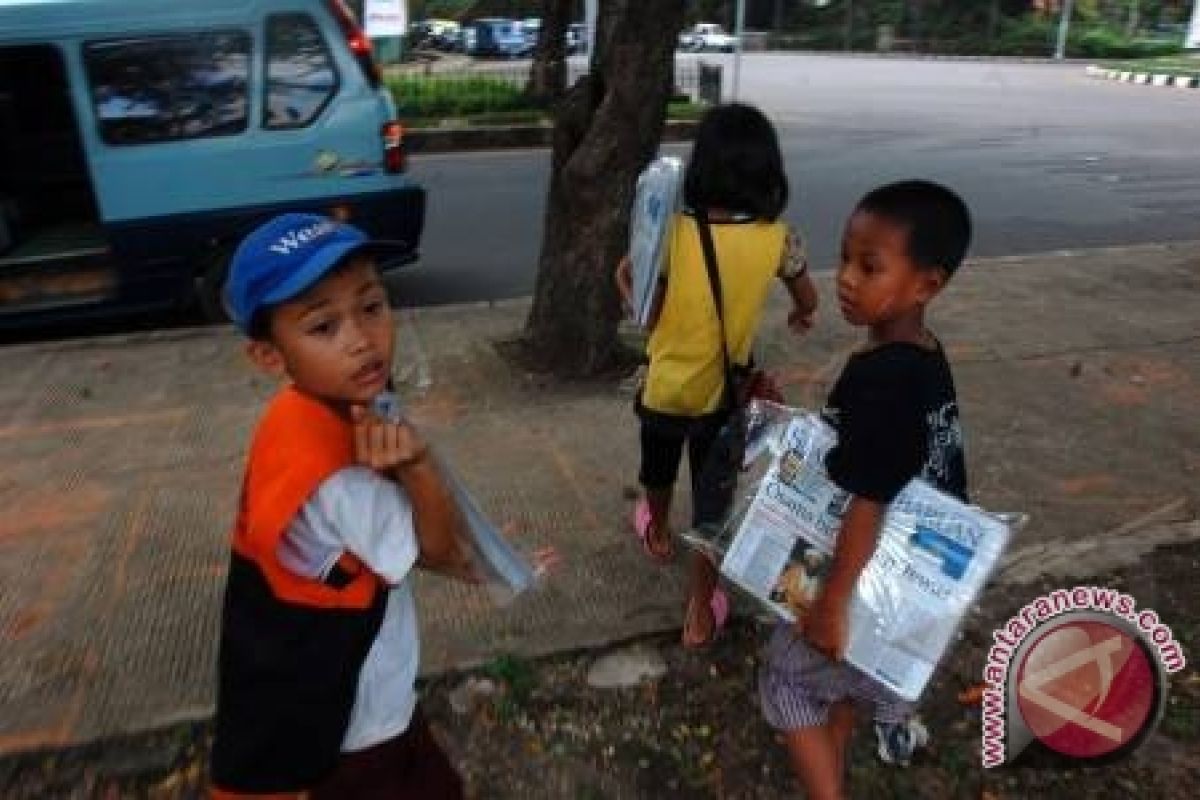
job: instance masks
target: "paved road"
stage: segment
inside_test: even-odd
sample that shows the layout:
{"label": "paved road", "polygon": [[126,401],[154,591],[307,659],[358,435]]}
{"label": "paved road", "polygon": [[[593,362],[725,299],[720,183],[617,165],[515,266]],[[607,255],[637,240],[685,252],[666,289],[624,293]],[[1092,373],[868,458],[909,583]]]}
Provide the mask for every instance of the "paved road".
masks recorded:
{"label": "paved road", "polygon": [[[1200,234],[1200,150],[1195,147],[1195,131],[1200,129],[1200,91],[1134,86],[1087,78],[1081,65],[1009,64],[764,54],[749,56],[744,61],[741,96],[768,109],[777,122],[796,195],[788,216],[808,232],[817,266],[831,266],[845,215],[860,193],[883,180],[909,176],[929,176],[956,186],[968,199],[977,216],[977,255],[995,256],[1071,248],[1197,238]],[[415,305],[516,296],[531,292],[535,273],[548,171],[548,151],[419,157],[413,171],[431,190],[424,263],[395,281],[404,302]]]}

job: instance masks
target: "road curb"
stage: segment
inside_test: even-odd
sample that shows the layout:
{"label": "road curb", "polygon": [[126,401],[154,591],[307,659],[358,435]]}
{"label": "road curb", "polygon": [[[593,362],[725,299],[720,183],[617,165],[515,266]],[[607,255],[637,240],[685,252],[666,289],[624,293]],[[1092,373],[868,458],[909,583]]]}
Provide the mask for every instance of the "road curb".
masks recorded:
{"label": "road curb", "polygon": [[1112,69],[1090,64],[1085,71],[1087,75],[1094,78],[1112,80],[1121,82],[1165,88],[1200,89],[1200,77],[1180,75],[1169,73],[1152,73]]}
{"label": "road curb", "polygon": [[[230,324],[186,326],[172,329],[106,334],[82,338],[18,343],[4,346],[4,351],[34,354],[100,350],[111,347],[130,347],[168,342],[182,342],[205,338],[219,344],[239,335]],[[1135,262],[1141,256],[1176,251],[1194,252],[1200,249],[1200,239],[1182,239],[1170,241],[1074,248],[1066,248],[998,256],[971,257],[965,262],[975,269],[988,269],[1046,259],[1074,260],[1095,258],[1099,256],[1124,256]],[[486,312],[524,315],[532,301],[532,294],[492,300],[474,300],[418,307],[395,308],[399,324],[414,324],[417,319],[447,319],[470,312]],[[832,274],[832,270],[815,270],[815,276]]]}
{"label": "road curb", "polygon": [[897,51],[891,52],[814,50],[796,49],[770,49],[762,51],[753,51],[753,55],[763,54],[768,55],[791,54],[832,58],[894,60],[959,62],[968,63],[1027,64],[1061,66],[1075,64],[1088,64],[1087,59],[1070,58],[1058,59],[1051,56],[1004,56],[924,53]]}
{"label": "road curb", "polygon": [[[554,126],[548,122],[529,125],[457,127],[437,128],[420,128],[408,130],[405,136],[407,151],[412,154],[466,152],[490,150],[543,148],[552,146]],[[670,120],[665,125],[662,140],[669,142],[690,141],[698,124],[698,120]]]}

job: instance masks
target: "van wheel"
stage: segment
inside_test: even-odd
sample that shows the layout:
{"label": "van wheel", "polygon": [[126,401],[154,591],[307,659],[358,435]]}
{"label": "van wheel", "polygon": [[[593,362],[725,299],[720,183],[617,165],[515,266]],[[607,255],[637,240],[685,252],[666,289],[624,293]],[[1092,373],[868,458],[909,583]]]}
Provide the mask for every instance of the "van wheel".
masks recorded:
{"label": "van wheel", "polygon": [[229,323],[230,318],[224,306],[223,293],[233,252],[232,247],[222,246],[214,249],[204,260],[196,278],[196,298],[199,309],[205,321],[212,323]]}

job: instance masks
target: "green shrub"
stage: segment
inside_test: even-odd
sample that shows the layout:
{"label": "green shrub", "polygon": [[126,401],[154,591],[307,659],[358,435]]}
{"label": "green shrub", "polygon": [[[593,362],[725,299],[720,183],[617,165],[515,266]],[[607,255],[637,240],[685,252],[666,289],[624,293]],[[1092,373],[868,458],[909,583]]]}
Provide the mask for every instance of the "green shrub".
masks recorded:
{"label": "green shrub", "polygon": [[1013,20],[1005,19],[1002,23],[999,35],[993,49],[996,54],[1016,56],[1049,56],[1053,52],[1057,27],[1056,23],[1046,18],[1031,16]]}
{"label": "green shrub", "polygon": [[1151,40],[1126,38],[1123,33],[1106,26],[1097,26],[1072,34],[1068,47],[1068,55],[1075,57],[1100,59],[1123,58],[1145,58],[1171,55],[1181,51],[1181,43],[1163,39]]}
{"label": "green shrub", "polygon": [[392,78],[388,82],[401,117],[453,117],[482,113],[526,110],[533,107],[522,89],[504,80],[486,76],[453,76],[421,75]]}

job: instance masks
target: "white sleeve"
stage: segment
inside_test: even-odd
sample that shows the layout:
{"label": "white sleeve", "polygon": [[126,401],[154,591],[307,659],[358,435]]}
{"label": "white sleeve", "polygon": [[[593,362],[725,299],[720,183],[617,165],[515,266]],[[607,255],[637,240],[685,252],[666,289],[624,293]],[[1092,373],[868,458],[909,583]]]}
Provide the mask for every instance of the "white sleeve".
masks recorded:
{"label": "white sleeve", "polygon": [[277,551],[280,561],[286,568],[306,577],[325,577],[343,552],[350,552],[391,585],[399,584],[414,567],[419,554],[411,507],[401,487],[367,468],[355,466],[341,469],[325,480],[303,506],[282,539]]}

